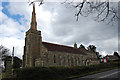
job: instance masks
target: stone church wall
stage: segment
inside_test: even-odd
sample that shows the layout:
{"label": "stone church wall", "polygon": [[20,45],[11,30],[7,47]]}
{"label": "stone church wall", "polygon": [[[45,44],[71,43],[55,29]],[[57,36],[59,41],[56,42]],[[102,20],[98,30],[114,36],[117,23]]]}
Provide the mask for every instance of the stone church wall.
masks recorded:
{"label": "stone church wall", "polygon": [[54,51],[49,51],[43,46],[42,45],[42,50],[40,54],[41,56],[35,60],[35,66],[62,66],[66,67],[73,66],[80,66],[87,65],[85,66],[93,64],[97,64],[100,63],[96,60],[90,60],[90,58],[95,58],[96,56],[96,55],[92,53],[88,53],[88,55],[76,54],[62,52]]}

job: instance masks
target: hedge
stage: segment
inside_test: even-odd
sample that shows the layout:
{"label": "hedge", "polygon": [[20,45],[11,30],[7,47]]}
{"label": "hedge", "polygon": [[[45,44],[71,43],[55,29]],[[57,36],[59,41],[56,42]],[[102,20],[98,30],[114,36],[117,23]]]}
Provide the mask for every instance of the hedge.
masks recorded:
{"label": "hedge", "polygon": [[[120,63],[116,62],[111,62],[109,63],[104,63],[95,65],[85,66],[68,67],[38,67],[26,68],[18,69],[14,71],[16,75],[16,79],[10,79],[13,80],[28,80],[26,79],[33,80],[63,80],[70,76],[79,75],[85,74],[90,72],[97,71],[103,69],[111,68],[115,67],[119,67],[120,65]],[[10,80],[8,79],[1,79],[4,80]]]}

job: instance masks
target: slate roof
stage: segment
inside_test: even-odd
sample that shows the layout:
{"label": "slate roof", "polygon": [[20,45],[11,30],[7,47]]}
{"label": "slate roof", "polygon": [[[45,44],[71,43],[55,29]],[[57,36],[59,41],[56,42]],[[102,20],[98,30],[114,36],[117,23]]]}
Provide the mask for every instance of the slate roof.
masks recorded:
{"label": "slate roof", "polygon": [[80,48],[81,51],[88,53],[92,52],[90,51],[89,51],[83,48]]}
{"label": "slate roof", "polygon": [[47,42],[42,42],[43,46],[47,48],[49,52],[50,51],[54,51],[63,52],[69,53],[78,54],[86,55],[86,53],[81,50],[81,49],[68,46],[56,44]]}

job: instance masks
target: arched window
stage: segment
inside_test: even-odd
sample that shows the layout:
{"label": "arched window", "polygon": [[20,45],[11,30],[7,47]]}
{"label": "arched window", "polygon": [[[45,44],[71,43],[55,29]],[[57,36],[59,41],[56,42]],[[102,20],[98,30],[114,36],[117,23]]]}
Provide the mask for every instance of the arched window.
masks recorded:
{"label": "arched window", "polygon": [[70,56],[68,54],[68,64],[70,67]]}
{"label": "arched window", "polygon": [[86,67],[87,65],[88,60],[86,58],[85,63]]}
{"label": "arched window", "polygon": [[77,65],[79,65],[79,57],[77,57]]}
{"label": "arched window", "polygon": [[71,56],[70,60],[71,58],[71,64],[69,65],[73,66],[73,57]]}
{"label": "arched window", "polygon": [[65,60],[65,56],[62,57],[63,62],[62,63],[64,67],[66,64]]}
{"label": "arched window", "polygon": [[56,63],[56,56],[54,54],[54,63]]}

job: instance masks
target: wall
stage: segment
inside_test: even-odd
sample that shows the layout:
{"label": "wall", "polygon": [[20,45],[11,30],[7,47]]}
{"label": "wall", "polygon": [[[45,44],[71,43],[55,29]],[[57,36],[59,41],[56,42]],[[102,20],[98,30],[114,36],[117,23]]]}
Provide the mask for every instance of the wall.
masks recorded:
{"label": "wall", "polygon": [[44,46],[42,46],[42,50],[40,55],[42,55],[40,57],[35,60],[35,66],[62,66],[66,67],[73,66],[81,66],[85,65],[98,64],[99,62],[99,61],[91,59],[90,61],[90,58],[97,58],[96,54],[90,53],[89,53],[86,55],[79,54],[75,54],[63,52],[52,51],[48,51]]}

